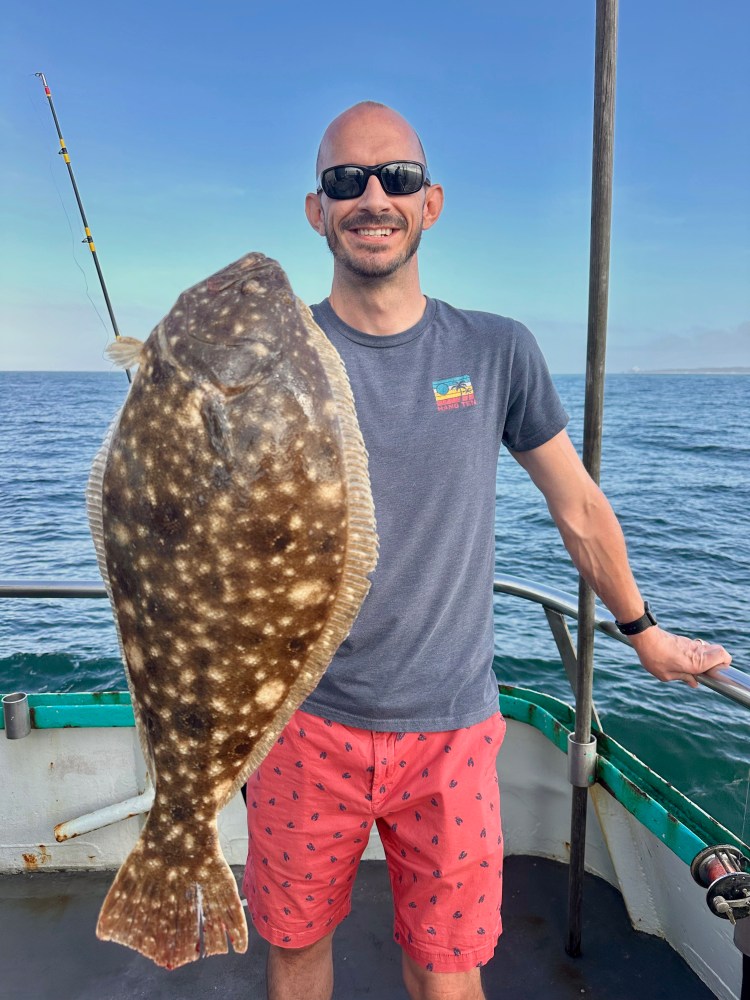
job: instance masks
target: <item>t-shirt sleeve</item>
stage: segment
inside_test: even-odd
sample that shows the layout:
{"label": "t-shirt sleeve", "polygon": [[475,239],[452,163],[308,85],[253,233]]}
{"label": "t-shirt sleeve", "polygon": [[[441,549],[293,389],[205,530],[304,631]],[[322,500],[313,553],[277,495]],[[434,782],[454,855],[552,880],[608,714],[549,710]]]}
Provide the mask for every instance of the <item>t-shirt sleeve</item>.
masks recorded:
{"label": "t-shirt sleeve", "polygon": [[512,360],[510,387],[502,441],[512,451],[527,451],[542,445],[562,430],[568,423],[568,415],[563,407],[542,353],[534,337],[526,327],[517,322],[515,332],[516,339]]}

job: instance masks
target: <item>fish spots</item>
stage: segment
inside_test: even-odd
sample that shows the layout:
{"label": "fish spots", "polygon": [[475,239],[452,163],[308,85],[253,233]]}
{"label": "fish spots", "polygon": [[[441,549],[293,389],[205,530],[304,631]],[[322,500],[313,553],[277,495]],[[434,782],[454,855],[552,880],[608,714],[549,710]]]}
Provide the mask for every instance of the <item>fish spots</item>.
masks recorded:
{"label": "fish spots", "polygon": [[200,734],[211,729],[212,714],[207,708],[180,706],[169,711],[175,727],[182,735],[189,734]]}
{"label": "fish spots", "polygon": [[286,691],[286,684],[280,679],[274,679],[266,682],[258,689],[255,696],[255,700],[258,705],[267,709],[272,709],[276,707],[283,697]]}
{"label": "fish spots", "polygon": [[149,496],[149,502],[146,518],[157,537],[174,539],[185,534],[188,528],[185,508],[176,501],[163,498],[159,503],[154,492],[147,490],[147,494],[153,492],[153,496]]}
{"label": "fish spots", "polygon": [[115,521],[113,528],[113,533],[115,541],[122,546],[127,546],[131,538],[131,534],[125,524],[119,521]]}
{"label": "fish spots", "polygon": [[120,612],[127,617],[133,619],[137,617],[137,613],[134,605],[132,601],[125,598],[121,603],[120,608]]}
{"label": "fish spots", "polygon": [[157,354],[153,359],[150,372],[150,381],[152,385],[160,387],[165,385],[175,378],[178,370],[172,364],[162,357]]}
{"label": "fish spots", "polygon": [[343,488],[341,482],[326,482],[320,484],[317,488],[316,493],[321,502],[325,504],[335,504],[341,502],[343,495]]}
{"label": "fish spots", "polygon": [[236,744],[232,749],[232,754],[238,759],[242,760],[249,755],[252,749],[253,745],[249,740],[242,740]]}
{"label": "fish spots", "polygon": [[172,821],[176,824],[180,824],[188,820],[192,813],[192,810],[186,805],[177,803],[173,803],[169,810]]}
{"label": "fish spots", "polygon": [[284,559],[278,558],[289,549],[294,543],[293,535],[287,530],[272,521],[269,516],[266,521],[258,524],[252,534],[252,543],[257,557],[276,558],[274,565],[281,565]]}
{"label": "fish spots", "polygon": [[320,542],[319,547],[319,551],[324,554],[332,553],[337,548],[342,547],[338,536],[332,533],[328,532],[324,536]]}
{"label": "fish spots", "polygon": [[301,582],[290,587],[288,595],[288,599],[290,603],[301,606],[309,604],[317,604],[325,602],[328,592],[324,581],[319,579],[314,579]]}

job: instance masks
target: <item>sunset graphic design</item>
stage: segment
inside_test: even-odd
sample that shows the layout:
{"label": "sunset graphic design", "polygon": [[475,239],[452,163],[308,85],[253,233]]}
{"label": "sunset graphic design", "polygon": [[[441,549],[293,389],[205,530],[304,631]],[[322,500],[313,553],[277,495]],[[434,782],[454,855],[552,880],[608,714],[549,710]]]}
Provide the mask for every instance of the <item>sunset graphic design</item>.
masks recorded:
{"label": "sunset graphic design", "polygon": [[461,408],[475,406],[476,402],[470,376],[466,375],[452,377],[442,379],[432,382],[438,411],[451,410],[457,410]]}

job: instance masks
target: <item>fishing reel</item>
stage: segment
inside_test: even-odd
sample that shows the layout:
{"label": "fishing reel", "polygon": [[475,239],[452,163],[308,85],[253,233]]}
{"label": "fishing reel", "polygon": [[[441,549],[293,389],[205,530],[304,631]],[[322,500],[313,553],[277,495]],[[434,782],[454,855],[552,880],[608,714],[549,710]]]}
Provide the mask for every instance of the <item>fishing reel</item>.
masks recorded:
{"label": "fishing reel", "polygon": [[714,914],[735,924],[738,920],[750,915],[750,859],[746,857],[736,847],[729,845],[718,845],[705,848],[694,859],[691,865],[691,873],[697,884],[707,889],[706,903]]}

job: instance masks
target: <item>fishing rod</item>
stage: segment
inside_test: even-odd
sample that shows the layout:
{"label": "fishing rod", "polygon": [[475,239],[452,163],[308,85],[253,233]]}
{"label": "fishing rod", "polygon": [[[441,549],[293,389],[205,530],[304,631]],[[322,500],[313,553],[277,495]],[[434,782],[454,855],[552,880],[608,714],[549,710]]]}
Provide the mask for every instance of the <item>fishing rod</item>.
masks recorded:
{"label": "fishing rod", "polygon": [[[117,340],[121,337],[97,254],[95,245],[76,182],[69,154],[62,133],[52,98],[51,92],[44,73],[38,72],[34,74],[41,80],[51,110],[61,147],[58,154],[63,156],[69,175],[85,231],[85,239],[81,242],[86,242],[89,246],[104,297],[114,333]],[[129,369],[125,371],[129,382],[132,382],[132,377]]]}

